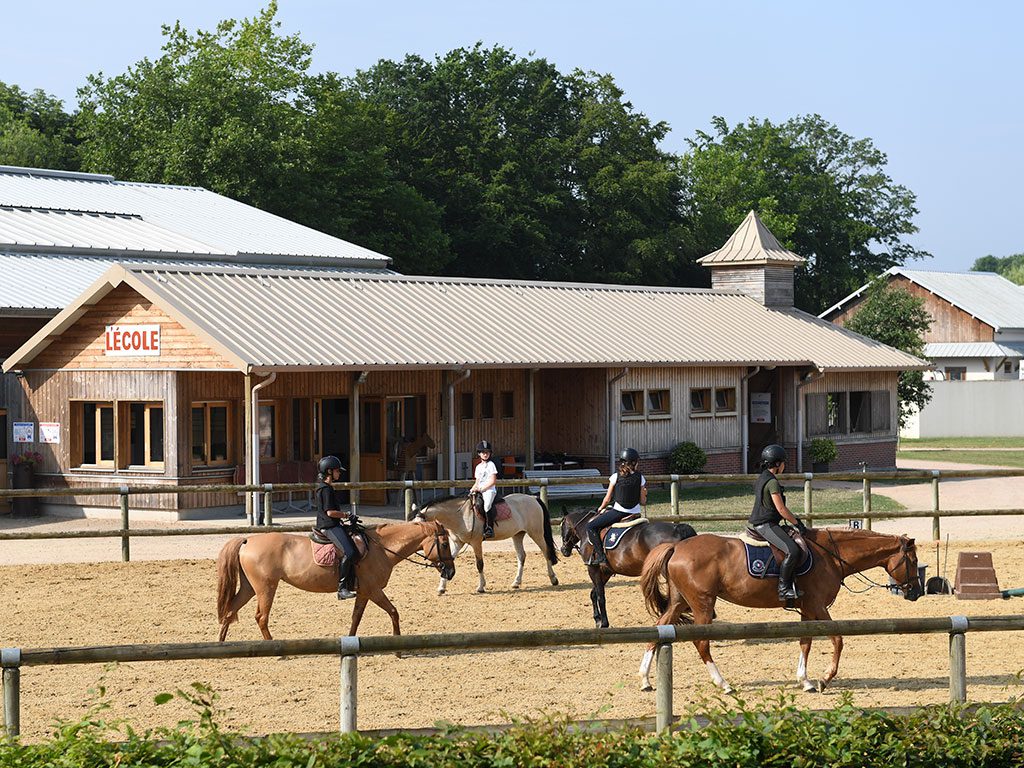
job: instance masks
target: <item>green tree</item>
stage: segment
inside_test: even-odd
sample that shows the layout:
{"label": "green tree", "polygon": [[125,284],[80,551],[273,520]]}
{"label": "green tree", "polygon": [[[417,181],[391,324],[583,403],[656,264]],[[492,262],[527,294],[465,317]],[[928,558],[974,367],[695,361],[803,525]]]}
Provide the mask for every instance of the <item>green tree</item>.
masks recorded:
{"label": "green tree", "polygon": [[918,231],[912,220],[917,212],[914,193],[885,174],[887,158],[869,139],[855,139],[817,115],[796,117],[780,124],[755,119],[730,127],[722,117],[712,119],[712,132],[699,131],[680,161],[685,191],[683,209],[690,235],[687,258],[697,258],[719,248],[751,208],[755,210],[783,244],[809,261],[796,272],[796,305],[815,314],[863,284],[869,276],[908,260],[929,255],[906,243],[904,237]]}
{"label": "green tree", "polygon": [[972,271],[989,272],[997,273],[1017,284],[1024,285],[1024,252],[1004,257],[997,257],[990,255],[977,259],[971,269]]}
{"label": "green tree", "polygon": [[78,168],[77,141],[72,116],[64,111],[62,102],[40,90],[27,94],[18,87],[0,82],[0,164],[17,166],[74,170]]}
{"label": "green tree", "polygon": [[635,111],[610,76],[576,71],[565,75],[543,58],[522,58],[503,48],[457,49],[432,61],[411,55],[399,62],[383,61],[351,79],[364,99],[385,109],[390,157],[401,178],[443,211],[443,226],[450,239],[454,258],[444,271],[456,275],[662,283],[670,282],[683,234],[678,212],[679,180],[672,157],[657,148],[668,128]]}
{"label": "green tree", "polygon": [[[891,285],[883,278],[875,278],[868,289],[867,296],[851,319],[844,324],[846,328],[923,359],[925,346],[924,337],[932,322],[932,318],[924,307],[924,300],[911,294],[903,288]],[[906,371],[900,374],[898,385],[898,395],[900,407],[900,425],[904,426],[910,414],[923,408],[931,400],[931,388],[920,371]]]}

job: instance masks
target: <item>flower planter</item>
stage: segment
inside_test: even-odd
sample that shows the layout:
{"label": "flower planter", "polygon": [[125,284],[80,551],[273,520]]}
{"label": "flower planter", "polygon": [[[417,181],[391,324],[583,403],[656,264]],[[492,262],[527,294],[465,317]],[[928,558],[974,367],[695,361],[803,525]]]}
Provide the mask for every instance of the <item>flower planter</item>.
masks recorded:
{"label": "flower planter", "polygon": [[[18,464],[13,466],[13,489],[27,489],[35,487],[34,472],[34,466],[27,464]],[[39,497],[16,497],[11,500],[12,504],[12,514],[16,516],[35,516],[39,514]]]}
{"label": "flower planter", "polygon": [[830,464],[827,462],[812,462],[812,473],[826,473],[830,471]]}

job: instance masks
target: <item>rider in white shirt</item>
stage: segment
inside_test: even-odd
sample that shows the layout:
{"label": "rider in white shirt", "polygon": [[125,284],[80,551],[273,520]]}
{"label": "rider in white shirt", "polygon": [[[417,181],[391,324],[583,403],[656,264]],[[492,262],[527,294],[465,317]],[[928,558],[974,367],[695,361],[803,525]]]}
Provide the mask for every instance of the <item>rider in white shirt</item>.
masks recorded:
{"label": "rider in white shirt", "polygon": [[497,476],[497,470],[495,464],[490,460],[494,449],[488,440],[483,440],[478,443],[476,450],[480,460],[475,469],[475,482],[470,492],[479,492],[482,505],[482,509],[485,519],[482,538],[487,539],[494,537],[495,512],[493,507],[497,492],[496,486]]}

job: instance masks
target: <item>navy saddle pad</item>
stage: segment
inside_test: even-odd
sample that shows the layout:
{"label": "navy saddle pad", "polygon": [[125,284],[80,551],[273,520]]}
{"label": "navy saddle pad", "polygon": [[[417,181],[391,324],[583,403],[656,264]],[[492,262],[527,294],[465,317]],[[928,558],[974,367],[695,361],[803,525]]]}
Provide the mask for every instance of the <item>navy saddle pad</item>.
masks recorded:
{"label": "navy saddle pad", "polygon": [[[779,566],[775,559],[771,549],[767,544],[762,546],[754,546],[744,541],[748,574],[755,578],[777,578],[779,574]],[[806,574],[813,568],[813,553],[809,552],[806,561],[798,567],[794,575],[798,577]]]}
{"label": "navy saddle pad", "polygon": [[632,529],[632,527],[627,527],[617,528],[613,527],[608,530],[604,538],[603,543],[605,550],[610,550],[615,548],[621,540],[624,535]]}

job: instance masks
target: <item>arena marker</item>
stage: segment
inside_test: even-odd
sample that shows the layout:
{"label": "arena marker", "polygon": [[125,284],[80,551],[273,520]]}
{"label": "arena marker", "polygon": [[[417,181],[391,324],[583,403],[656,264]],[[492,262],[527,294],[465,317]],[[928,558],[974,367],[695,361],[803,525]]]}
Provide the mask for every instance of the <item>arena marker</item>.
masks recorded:
{"label": "arena marker", "polygon": [[4,648],[0,650],[0,667],[6,668],[13,667],[19,667],[21,664],[21,648]]}
{"label": "arena marker", "polygon": [[358,636],[342,636],[340,639],[340,651],[342,656],[353,655],[357,655],[360,650],[360,642]]}
{"label": "arena marker", "polygon": [[968,630],[969,623],[967,617],[962,615],[950,616],[951,626],[952,632],[964,632]]}
{"label": "arena marker", "polygon": [[676,629],[675,625],[657,625],[658,637],[659,642],[671,642],[676,640]]}

